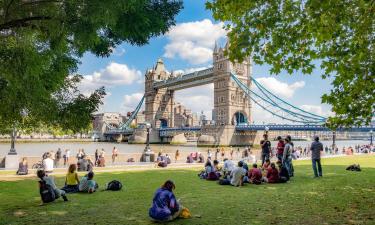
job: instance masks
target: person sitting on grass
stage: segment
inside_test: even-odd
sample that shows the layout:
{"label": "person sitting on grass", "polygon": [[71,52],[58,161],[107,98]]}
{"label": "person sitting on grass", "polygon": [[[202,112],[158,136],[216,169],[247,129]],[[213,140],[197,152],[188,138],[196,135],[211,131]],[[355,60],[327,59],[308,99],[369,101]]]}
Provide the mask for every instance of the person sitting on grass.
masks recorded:
{"label": "person sitting on grass", "polygon": [[284,183],[288,181],[289,181],[290,177],[289,172],[285,166],[283,165],[281,161],[278,161],[277,164],[279,168],[279,181],[280,183]]}
{"label": "person sitting on grass", "polygon": [[278,183],[279,181],[279,172],[277,168],[276,167],[275,163],[271,163],[269,168],[268,168],[266,177],[262,179],[266,182],[269,183]]}
{"label": "person sitting on grass", "polygon": [[270,166],[271,162],[270,163],[270,159],[266,159],[264,165],[263,163],[262,169],[263,171],[267,171]]}
{"label": "person sitting on grass", "polygon": [[61,189],[63,190],[67,193],[75,193],[79,191],[79,182],[78,175],[76,171],[77,167],[76,164],[71,164],[68,169],[68,173],[67,173],[65,181],[65,186]]}
{"label": "person sitting on grass", "polygon": [[[55,195],[55,199],[59,198],[61,195],[64,201],[68,201],[67,197],[66,196],[65,191],[58,189],[55,184],[54,180],[52,176],[48,176],[44,170],[38,170],[37,173],[37,177],[40,178],[41,182],[46,182],[44,183],[52,187],[53,190]],[[41,186],[41,183],[40,184]]]}
{"label": "person sitting on grass", "polygon": [[222,170],[222,169],[219,165],[219,161],[218,160],[214,160],[213,162],[213,166],[215,170],[215,171],[220,173]]}
{"label": "person sitting on grass", "polygon": [[255,163],[254,162],[253,167],[248,173],[249,183],[256,184],[261,184],[262,180],[262,173],[260,169],[258,167],[257,169],[257,164]]}
{"label": "person sitting on grass", "polygon": [[160,151],[158,154],[158,156],[156,161],[156,165],[159,167],[167,167],[168,164],[165,155],[164,157]]}
{"label": "person sitting on grass", "polygon": [[23,159],[22,157],[22,162],[19,163],[19,165],[18,169],[16,173],[18,175],[27,175],[28,173],[28,166],[27,159],[25,156]]}
{"label": "person sitting on grass", "polygon": [[238,187],[243,185],[244,176],[246,175],[246,171],[243,167],[243,162],[241,161],[239,161],[237,167],[231,171],[230,175],[219,181],[219,184],[224,185],[230,185]]}
{"label": "person sitting on grass", "polygon": [[98,186],[94,180],[93,181],[94,173],[92,171],[83,177],[82,178],[79,184],[79,191],[81,192],[92,193],[96,191],[98,187]]}
{"label": "person sitting on grass", "polygon": [[174,196],[173,190],[175,189],[175,185],[172,180],[168,180],[160,187],[162,188],[157,189],[154,195],[152,205],[150,209],[149,210],[149,215],[153,221],[158,222],[164,222],[171,221],[177,218],[181,213],[183,208],[176,199],[175,194]]}
{"label": "person sitting on grass", "polygon": [[201,179],[205,179],[207,178],[209,173],[214,172],[214,168],[211,163],[210,161],[207,161],[205,165],[204,171],[200,171],[202,172],[198,175]]}
{"label": "person sitting on grass", "polygon": [[230,160],[229,160],[226,158],[224,158],[223,172],[225,177],[226,177],[230,176],[231,172],[231,171],[235,169],[235,167],[234,163]]}

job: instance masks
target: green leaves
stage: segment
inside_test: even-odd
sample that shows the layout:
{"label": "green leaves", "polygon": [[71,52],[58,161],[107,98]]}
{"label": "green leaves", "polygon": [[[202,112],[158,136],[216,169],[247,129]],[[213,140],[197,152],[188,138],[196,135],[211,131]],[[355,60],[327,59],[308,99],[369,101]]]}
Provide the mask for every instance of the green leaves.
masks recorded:
{"label": "green leaves", "polygon": [[373,1],[356,0],[352,1],[314,1],[254,1],[240,0],[236,1],[224,0],[215,0],[206,4],[207,8],[211,10],[215,19],[227,22],[229,33],[230,46],[228,54],[230,59],[242,61],[246,57],[251,56],[254,62],[258,64],[266,63],[271,65],[271,74],[277,74],[284,70],[291,74],[300,70],[306,74],[311,74],[315,68],[315,62],[319,61],[324,72],[321,76],[324,79],[334,75],[333,87],[330,93],[322,96],[322,102],[332,104],[332,109],[335,113],[335,118],[328,119],[332,127],[369,124],[375,113],[375,77],[374,73],[375,39],[374,31],[375,25],[375,5]]}
{"label": "green leaves", "polygon": [[138,45],[146,44],[150,38],[163,34],[175,23],[174,17],[182,7],[182,1],[166,0],[80,0],[59,0],[55,1],[35,0],[31,1],[17,0],[1,0],[0,5],[0,120],[3,127],[9,127],[15,123],[25,122],[20,113],[24,108],[29,112],[28,119],[30,126],[37,124],[46,124],[72,130],[76,132],[87,128],[91,122],[91,114],[97,110],[105,94],[104,87],[87,96],[80,94],[76,87],[80,77],[74,76],[81,56],[87,51],[101,57],[105,57],[110,55],[114,47],[122,42],[127,42]]}

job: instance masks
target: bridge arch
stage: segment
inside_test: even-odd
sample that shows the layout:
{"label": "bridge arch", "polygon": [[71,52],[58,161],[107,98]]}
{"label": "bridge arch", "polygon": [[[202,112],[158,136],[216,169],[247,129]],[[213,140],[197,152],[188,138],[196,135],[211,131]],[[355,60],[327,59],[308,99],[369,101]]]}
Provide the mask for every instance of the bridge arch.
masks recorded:
{"label": "bridge arch", "polygon": [[160,128],[164,128],[168,127],[168,120],[163,118],[161,118],[160,120],[159,118],[160,124]]}
{"label": "bridge arch", "polygon": [[237,111],[233,114],[232,119],[232,125],[237,125],[244,124],[248,122],[248,118],[245,112],[241,111]]}

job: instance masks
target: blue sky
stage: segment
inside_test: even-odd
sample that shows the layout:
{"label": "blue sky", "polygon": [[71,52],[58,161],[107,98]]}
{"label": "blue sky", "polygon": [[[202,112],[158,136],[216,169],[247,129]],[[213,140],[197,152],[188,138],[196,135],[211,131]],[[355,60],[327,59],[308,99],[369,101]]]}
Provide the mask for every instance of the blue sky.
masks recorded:
{"label": "blue sky", "polygon": [[[172,28],[168,34],[151,39],[149,44],[140,47],[123,44],[114,49],[114,53],[109,58],[99,58],[87,53],[82,59],[78,72],[85,76],[80,88],[87,93],[100,86],[105,86],[108,94],[100,111],[125,113],[134,109],[142,95],[144,89],[143,78],[146,70],[154,65],[158,58],[162,58],[168,71],[189,71],[195,68],[211,67],[212,61],[210,55],[215,41],[224,46],[225,40],[225,33],[221,28],[222,24],[218,21],[214,21],[210,11],[205,10],[204,1],[185,0],[183,9],[176,18],[177,22],[176,27]],[[330,88],[330,81],[320,79],[321,70],[317,69],[312,75],[305,75],[301,73],[297,73],[292,76],[284,72],[276,76],[270,76],[268,65],[253,65],[253,76],[266,87],[282,98],[309,111],[325,115],[329,114],[329,106],[321,104],[321,95],[328,92]],[[210,118],[213,105],[213,95],[212,86],[208,85],[177,92],[176,100],[196,112],[202,111]],[[284,123],[255,107],[253,117],[256,123],[271,122]]]}

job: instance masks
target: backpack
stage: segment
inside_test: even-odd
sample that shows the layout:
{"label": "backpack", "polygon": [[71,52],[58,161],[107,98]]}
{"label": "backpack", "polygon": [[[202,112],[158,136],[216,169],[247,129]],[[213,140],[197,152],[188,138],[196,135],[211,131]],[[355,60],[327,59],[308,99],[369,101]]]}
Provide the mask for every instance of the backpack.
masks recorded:
{"label": "backpack", "polygon": [[41,198],[43,202],[43,203],[47,203],[52,202],[56,199],[56,196],[53,187],[45,182],[46,181],[43,180],[39,181],[40,187],[40,192]]}
{"label": "backpack", "polygon": [[106,187],[106,191],[107,190],[117,191],[122,189],[122,183],[116,180],[112,180],[114,181],[109,182]]}

